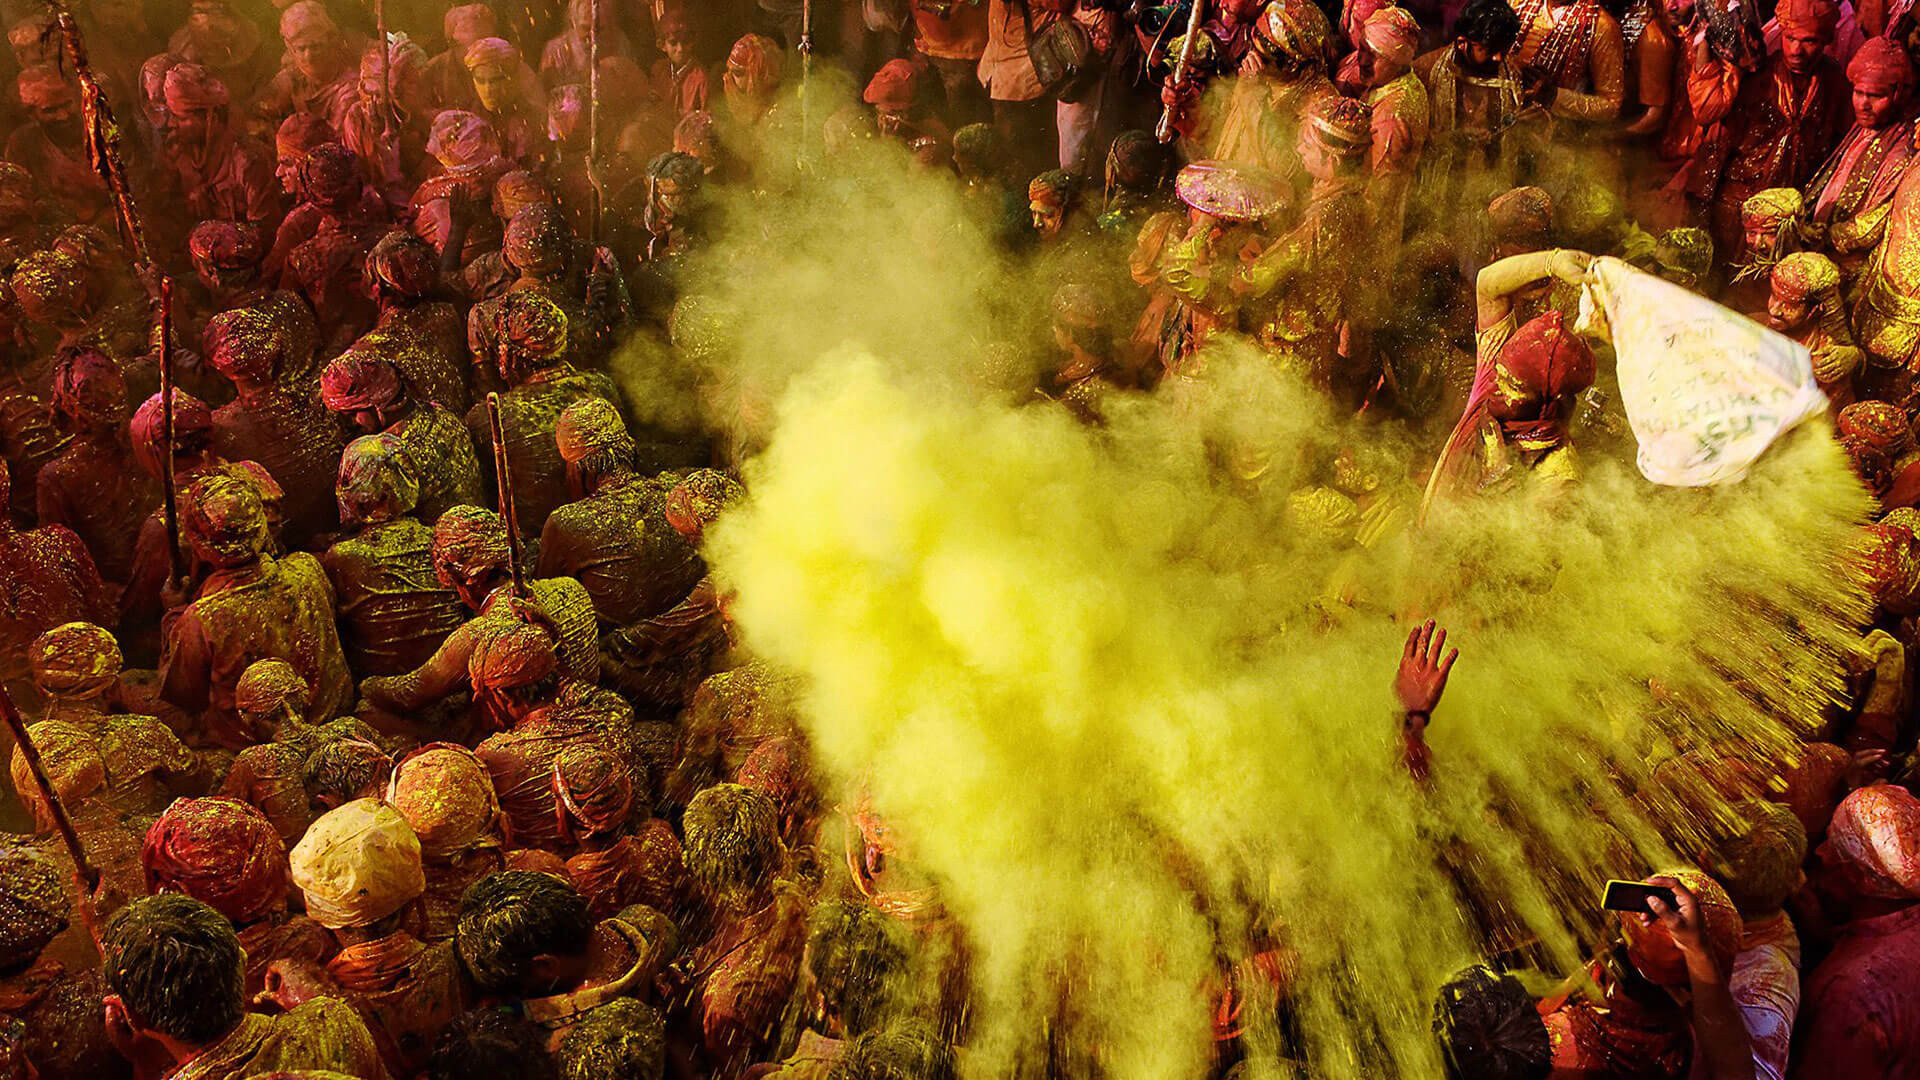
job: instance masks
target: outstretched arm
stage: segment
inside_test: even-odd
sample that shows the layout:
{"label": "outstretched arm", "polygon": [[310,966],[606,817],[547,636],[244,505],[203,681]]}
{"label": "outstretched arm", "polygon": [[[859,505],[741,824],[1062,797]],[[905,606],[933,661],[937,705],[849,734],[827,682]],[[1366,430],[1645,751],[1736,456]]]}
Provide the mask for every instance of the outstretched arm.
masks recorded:
{"label": "outstretched arm", "polygon": [[1575,285],[1582,282],[1594,257],[1584,252],[1568,249],[1551,249],[1506,257],[1484,267],[1476,278],[1477,327],[1483,329],[1499,324],[1513,308],[1512,295],[1550,276]]}
{"label": "outstretched arm", "polygon": [[1443,694],[1452,668],[1459,655],[1458,649],[1446,650],[1447,631],[1430,618],[1409,634],[1393,687],[1402,707],[1402,735],[1404,759],[1409,772],[1417,782],[1425,783],[1430,773],[1431,752],[1424,742],[1424,732]]}

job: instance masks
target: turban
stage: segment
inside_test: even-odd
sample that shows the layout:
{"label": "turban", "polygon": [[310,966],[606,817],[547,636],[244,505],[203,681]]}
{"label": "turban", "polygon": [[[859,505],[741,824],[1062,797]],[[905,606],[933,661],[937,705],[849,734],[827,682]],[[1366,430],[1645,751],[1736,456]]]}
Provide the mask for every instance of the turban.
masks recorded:
{"label": "turban", "polygon": [[694,110],[683,115],[675,125],[673,132],[672,146],[674,151],[700,157],[702,152],[712,152],[717,146],[717,136],[713,114],[704,110]]}
{"label": "turban", "polygon": [[148,829],[140,855],[150,893],[179,892],[208,905],[240,927],[272,915],[283,906],[287,893],[288,858],[284,844],[272,823],[259,809],[241,799],[222,797],[176,799]]}
{"label": "turban", "polygon": [[250,269],[260,265],[266,254],[261,244],[261,232],[251,224],[226,221],[203,221],[195,226],[189,235],[189,252],[196,263],[203,262],[215,269],[226,270]]}
{"label": "turban", "polygon": [[124,265],[123,253],[116,239],[97,226],[77,224],[65,228],[53,242],[52,250],[70,256],[87,268],[97,270],[116,270]]}
{"label": "turban", "polygon": [[989,123],[972,123],[957,129],[953,134],[953,154],[956,160],[984,168],[991,164],[998,151],[998,133]]}
{"label": "turban", "polygon": [[1074,182],[1072,175],[1062,170],[1051,170],[1040,174],[1031,180],[1028,187],[1028,197],[1033,208],[1062,209],[1067,205],[1073,194]]}
{"label": "turban", "polygon": [[487,37],[474,42],[466,51],[463,59],[465,67],[471,72],[484,67],[504,68],[509,71],[515,70],[520,60],[520,54],[514,46],[503,38]]}
{"label": "turban", "polygon": [[216,315],[208,323],[202,335],[211,366],[229,379],[263,381],[273,377],[281,352],[281,332],[273,318],[264,310],[253,308],[234,308]]}
{"label": "turban", "polygon": [[468,666],[469,679],[475,689],[509,690],[535,685],[558,669],[558,659],[552,635],[543,627],[515,619],[504,621],[479,636],[469,655]]}
{"label": "turban", "polygon": [[1822,863],[1844,869],[1856,889],[1864,896],[1883,899],[1920,898],[1920,801],[1904,788],[1883,784],[1858,789],[1846,797],[1835,810],[1820,855]]}
{"label": "turban", "polygon": [[428,244],[410,232],[396,229],[385,234],[374,246],[367,257],[365,273],[370,286],[387,290],[405,299],[421,299],[432,293],[440,284],[441,276],[438,256]]}
{"label": "turban", "polygon": [[674,35],[691,35],[695,30],[689,14],[682,6],[668,6],[656,23],[656,34],[661,40]]}
{"label": "turban", "polygon": [[51,108],[78,101],[77,90],[64,76],[60,69],[50,64],[37,64],[23,70],[18,76],[17,87],[21,103],[28,107]]}
{"label": "turban", "polygon": [[1697,282],[1711,271],[1714,255],[1712,236],[1704,229],[1689,227],[1669,229],[1659,237],[1656,243],[1655,260],[1662,268],[1691,274]]}
{"label": "turban", "polygon": [[393,363],[364,350],[348,349],[328,364],[320,380],[321,398],[326,407],[334,412],[347,413],[385,408],[399,402],[404,397],[404,386],[399,372]]}
{"label": "turban", "polygon": [[738,770],[735,778],[737,783],[764,795],[783,811],[791,808],[805,788],[806,759],[804,748],[794,739],[786,736],[777,736],[764,741],[749,754]]}
{"label": "turban", "polygon": [[496,17],[492,8],[485,4],[467,4],[450,8],[443,17],[443,31],[448,40],[457,46],[464,42],[469,43],[494,36],[497,29]]}
{"label": "turban", "polygon": [[1660,876],[1675,878],[1695,897],[1702,919],[1705,942],[1720,971],[1730,971],[1734,957],[1738,951],[1743,933],[1743,921],[1738,910],[1721,884],[1702,871],[1690,868],[1664,871]]}
{"label": "turban", "polygon": [[406,819],[418,839],[423,857],[447,860],[486,842],[494,831],[500,810],[489,772],[469,748],[450,743],[431,743],[415,751],[396,766],[388,783],[387,802]]}
{"label": "turban", "polygon": [[390,916],[421,895],[425,886],[419,841],[399,811],[377,799],[363,798],[333,809],[315,821],[288,855],[292,880],[302,892],[308,914],[325,928],[340,929],[365,927]]}
{"label": "turban", "polygon": [[69,902],[59,870],[33,847],[15,840],[0,842],[0,970],[11,970],[24,967],[37,959],[41,951],[69,925]]}
{"label": "turban", "polygon": [[725,474],[713,469],[702,469],[689,474],[668,492],[665,511],[669,523],[683,535],[697,538],[723,511],[745,494],[742,486]]}
{"label": "turban", "polygon": [[1082,283],[1068,283],[1055,291],[1052,304],[1052,317],[1060,325],[1085,329],[1097,327],[1102,324],[1102,306],[1099,295],[1093,287]]}
{"label": "turban", "polygon": [[308,36],[317,34],[338,38],[339,29],[324,6],[314,0],[299,0],[282,10],[279,26],[280,35],[283,41],[290,45]]}
{"label": "turban", "polygon": [[1826,256],[1811,252],[1800,252],[1785,256],[1769,273],[1772,294],[1784,301],[1795,303],[1814,300],[1838,288],[1841,282],[1840,272],[1836,264]]}
{"label": "turban", "polygon": [[180,508],[183,529],[196,550],[218,566],[225,567],[244,563],[258,555],[268,543],[268,520],[260,496],[252,486],[226,474],[214,474],[196,481],[188,490]]}
{"label": "turban", "polygon": [[1803,881],[1802,867],[1807,849],[1806,831],[1791,810],[1782,805],[1753,799],[1735,808],[1740,819],[1738,831],[1717,845],[1710,854],[1716,877],[1725,887],[1736,907],[1747,916],[1765,916],[1778,910]]}
{"label": "turban", "polygon": [[165,77],[163,91],[166,106],[170,112],[181,113],[199,110],[225,108],[229,103],[229,92],[224,83],[203,66],[195,63],[183,63],[170,68]]}
{"label": "turban", "polygon": [[1341,157],[1352,157],[1363,153],[1371,144],[1371,108],[1364,103],[1344,97],[1329,95],[1318,100],[1310,108],[1306,117],[1308,130],[1317,144],[1327,151]]}
{"label": "turban", "polygon": [[1786,789],[1779,797],[1800,822],[1806,836],[1812,836],[1825,829],[1844,789],[1845,774],[1851,768],[1851,756],[1841,747],[1831,743],[1814,742],[1803,746],[1799,760],[1781,775]]}
{"label": "turban", "polygon": [[705,168],[699,159],[690,154],[676,151],[667,151],[655,156],[647,165],[647,176],[657,183],[689,187],[699,185],[705,175]]}
{"label": "turban", "polygon": [[1109,148],[1108,169],[1113,181],[1123,186],[1137,188],[1151,186],[1156,178],[1164,175],[1165,154],[1159,142],[1147,131],[1130,130],[1119,133]]}
{"label": "turban", "polygon": [[[1920,578],[1920,559],[1915,550],[1915,538],[1911,529],[1904,525],[1884,521],[1865,527],[1864,547],[1859,556],[1860,565],[1870,597],[1880,604],[1902,604],[1911,597]],[[1859,445],[1851,440],[1843,440],[1851,453],[1857,456],[1875,455],[1890,467],[1883,452]]]}
{"label": "turban", "polygon": [[553,192],[539,175],[525,169],[516,169],[501,175],[495,182],[492,193],[492,205],[496,215],[509,221],[525,208],[540,205],[552,206],[557,202]]}
{"label": "turban", "polygon": [[43,47],[56,24],[54,17],[44,12],[38,12],[24,17],[9,26],[7,33],[10,44],[19,51],[26,52]]}
{"label": "turban", "polygon": [[778,80],[781,70],[781,47],[771,38],[760,34],[750,33],[738,39],[730,49],[726,63],[729,68],[738,67],[762,89],[766,89],[769,83]]}
{"label": "turban", "polygon": [[1363,36],[1367,49],[1376,56],[1402,67],[1410,66],[1418,54],[1420,42],[1420,27],[1412,13],[1402,8],[1387,6],[1375,11],[1365,22]]}
{"label": "turban", "polygon": [[[28,729],[56,795],[70,813],[81,802],[101,792],[106,786],[106,771],[101,749],[95,735],[85,728],[65,720],[44,720],[34,724]],[[40,791],[25,757],[16,745],[11,760],[11,775],[17,796],[32,810],[39,827],[44,831],[53,828],[51,816],[41,798]]]}
{"label": "turban", "polygon": [[603,451],[621,450],[630,455],[633,449],[633,442],[622,419],[612,404],[596,395],[580,399],[567,407],[557,421],[555,435],[558,450],[563,460],[572,465]]}
{"label": "turban", "polygon": [[1783,31],[1795,31],[1805,34],[1815,35],[1831,39],[1836,31],[1839,18],[1838,6],[1831,0],[1781,0],[1775,12],[1776,19]]}
{"label": "turban", "polygon": [[1575,182],[1557,201],[1552,201],[1552,210],[1556,224],[1569,238],[1587,238],[1600,231],[1616,226],[1622,217],[1623,209],[1619,194],[1609,185],[1596,181]]}
{"label": "turban", "polygon": [[83,426],[118,428],[129,416],[126,379],[118,363],[97,348],[88,345],[61,350],[53,365],[50,403],[54,411]]}
{"label": "turban", "polygon": [[1257,25],[1258,33],[1285,56],[1298,63],[1318,61],[1323,62],[1328,58],[1333,34],[1331,25],[1325,13],[1311,0],[1272,0]]}
{"label": "turban", "polygon": [[558,210],[549,204],[543,202],[525,206],[514,213],[506,228],[503,239],[503,257],[517,272],[538,274],[554,272],[564,266],[568,254],[570,235],[566,222]]}
{"label": "turban", "polygon": [[431,556],[441,583],[450,587],[454,581],[443,569],[455,566],[467,571],[483,566],[500,566],[508,559],[508,540],[502,519],[493,511],[472,505],[457,505],[447,509],[434,525]]}
{"label": "turban", "polygon": [[592,836],[618,832],[627,822],[631,813],[633,797],[631,773],[627,765],[597,742],[590,742],[565,749],[554,759],[550,773],[560,834],[565,838],[574,835],[576,822],[582,835]]}
{"label": "turban", "polygon": [[324,205],[338,204],[353,197],[361,190],[361,178],[359,160],[350,150],[336,142],[327,142],[313,148],[299,167],[300,176],[307,193],[314,202]]}
{"label": "turban", "polygon": [[24,167],[12,162],[0,162],[0,205],[12,205],[23,206],[32,202],[37,198],[37,186],[32,176]]}
{"label": "turban", "polygon": [[498,136],[488,121],[471,112],[449,108],[439,113],[433,120],[427,148],[427,152],[449,169],[478,167],[499,156]]}
{"label": "turban", "polygon": [[1911,424],[1902,408],[1883,401],[1861,401],[1843,408],[1837,417],[1836,426],[1843,441],[1857,442],[1881,451],[1892,458],[1902,457],[1914,448],[1915,440]]}
{"label": "turban", "polygon": [[1291,492],[1284,506],[1284,521],[1291,530],[1317,544],[1333,544],[1351,537],[1360,520],[1360,509],[1354,499],[1326,485],[1315,485]]}
{"label": "turban", "polygon": [[1847,66],[1846,75],[1855,88],[1873,92],[1896,93],[1911,85],[1915,75],[1913,63],[1904,46],[1886,37],[1876,37],[1868,40],[1859,48]]}
{"label": "turban", "polygon": [[98,695],[113,685],[122,668],[123,656],[114,636],[104,628],[89,622],[75,621],[47,630],[32,642],[30,659],[35,685],[53,698],[91,697]]}
{"label": "turban", "polygon": [[393,514],[407,514],[417,505],[420,487],[417,472],[404,442],[399,436],[384,432],[355,438],[343,452],[336,480],[336,494],[342,518],[346,520],[363,520],[373,509],[382,508]]}
{"label": "turban", "polygon": [[524,354],[535,359],[549,359],[557,356],[566,344],[568,326],[566,314],[550,299],[529,289],[508,293],[498,310],[499,327],[505,340],[513,344]]}
{"label": "turban", "polygon": [[1806,210],[1805,199],[1801,192],[1792,188],[1769,188],[1749,197],[1742,205],[1742,225],[1747,230],[1776,229],[1803,216]]}
{"label": "turban", "polygon": [[1497,364],[1536,400],[1545,403],[1581,392],[1593,383],[1595,363],[1591,348],[1567,327],[1564,314],[1557,311],[1549,311],[1525,323],[1501,349]]}
{"label": "turban", "polygon": [[863,96],[865,102],[883,111],[904,112],[912,108],[916,99],[919,81],[918,71],[911,62],[903,59],[895,59],[889,61],[878,70],[866,86]]}
{"label": "turban", "polygon": [[[164,433],[163,406],[159,394],[155,393],[137,409],[130,424],[130,433],[135,451],[144,458],[152,455],[147,467],[157,476],[164,471],[162,438]],[[203,402],[175,386],[173,390],[173,419],[175,450],[190,444],[195,436],[203,436],[212,430],[211,409]]]}
{"label": "turban", "polygon": [[268,716],[286,708],[297,715],[304,715],[309,702],[310,688],[305,679],[286,661],[278,659],[261,659],[249,665],[236,682],[234,696],[236,708],[241,712],[257,716]]}
{"label": "turban", "polygon": [[75,258],[52,251],[39,251],[26,256],[14,269],[10,282],[16,300],[29,319],[39,321],[56,312],[75,311],[83,306],[86,286],[84,269]]}
{"label": "turban", "polygon": [[1487,209],[1489,231],[1496,244],[1542,248],[1547,245],[1552,224],[1553,204],[1550,195],[1542,188],[1529,186],[1513,188],[1492,200]]}

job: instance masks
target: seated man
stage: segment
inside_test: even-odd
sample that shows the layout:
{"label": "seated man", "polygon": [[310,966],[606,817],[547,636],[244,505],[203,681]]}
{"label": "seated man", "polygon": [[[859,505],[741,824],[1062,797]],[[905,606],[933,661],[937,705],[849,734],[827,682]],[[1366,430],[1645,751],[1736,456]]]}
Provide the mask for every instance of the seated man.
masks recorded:
{"label": "seated man", "polygon": [[248,1014],[242,992],[243,949],[229,921],[207,905],[176,893],[136,899],[107,922],[101,944],[106,1029],[117,1050],[148,1075],[168,1075],[178,1080],[235,1080],[280,1070],[325,1070],[370,1080],[387,1078],[370,1033],[348,1004],[336,998],[318,998],[282,1015]]}

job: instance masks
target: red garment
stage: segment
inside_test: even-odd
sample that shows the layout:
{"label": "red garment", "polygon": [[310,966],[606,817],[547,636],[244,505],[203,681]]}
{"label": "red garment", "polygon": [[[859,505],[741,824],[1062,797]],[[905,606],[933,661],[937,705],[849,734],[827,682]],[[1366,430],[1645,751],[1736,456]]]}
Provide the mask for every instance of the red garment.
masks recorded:
{"label": "red garment", "polygon": [[556,821],[556,801],[551,782],[552,762],[568,747],[592,743],[598,738],[593,718],[556,707],[545,708],[524,719],[510,731],[491,736],[476,747],[476,753],[487,766],[503,811],[507,841],[515,846],[558,847],[561,841]]}
{"label": "red garment", "polygon": [[623,837],[606,849],[582,852],[567,860],[567,871],[576,888],[587,898],[595,919],[606,918],[631,905],[641,904],[661,912],[674,910],[683,874],[680,841],[666,822],[653,818],[634,835]]}
{"label": "red garment", "polygon": [[420,1073],[440,1031],[467,1007],[451,941],[429,946],[402,931],[383,938],[344,947],[326,966],[327,973],[349,994],[380,1046],[381,1054],[394,1076],[409,1077]]}
{"label": "red garment", "polygon": [[59,525],[22,532],[16,531],[0,520],[0,679],[22,707],[41,698],[33,683],[28,657],[32,641],[46,631],[70,621],[87,621],[113,626],[109,593],[86,547],[71,530]]}
{"label": "red garment", "polygon": [[1912,1080],[1920,1075],[1920,903],[1890,914],[1856,921],[1842,928],[1836,947],[1807,980],[1796,1032],[1799,1045],[1793,1080],[1835,1080],[1870,1077],[1879,1080]]}
{"label": "red garment", "polygon": [[246,954],[245,991],[249,999],[264,990],[267,971],[275,962],[296,961],[316,966],[322,965],[336,948],[332,934],[305,915],[283,916],[240,927],[238,937]]}
{"label": "red garment", "polygon": [[[1851,115],[1851,90],[1837,62],[1822,54],[1812,75],[1793,76],[1778,55],[1761,74],[1742,78],[1723,119],[1704,136],[1689,191],[1709,201],[1716,251],[1740,252],[1745,234],[1740,212],[1745,201],[1762,190],[1778,187],[1803,188],[1849,127]],[[1696,113],[1706,122],[1710,114],[1696,100]]]}
{"label": "red garment", "polygon": [[709,111],[714,81],[711,71],[696,61],[676,70],[665,58],[655,61],[649,72],[649,79],[656,98],[671,105],[676,120],[691,113]]}

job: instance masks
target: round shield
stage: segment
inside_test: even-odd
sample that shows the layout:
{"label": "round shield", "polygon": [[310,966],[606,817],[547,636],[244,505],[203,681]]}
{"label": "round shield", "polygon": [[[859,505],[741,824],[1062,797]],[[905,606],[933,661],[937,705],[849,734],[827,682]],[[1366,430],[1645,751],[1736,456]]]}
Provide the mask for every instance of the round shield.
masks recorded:
{"label": "round shield", "polygon": [[1219,218],[1241,221],[1256,221],[1284,209],[1290,201],[1290,186],[1277,173],[1255,166],[1216,160],[1204,160],[1187,165],[1177,175],[1175,183],[1176,195],[1188,206]]}

